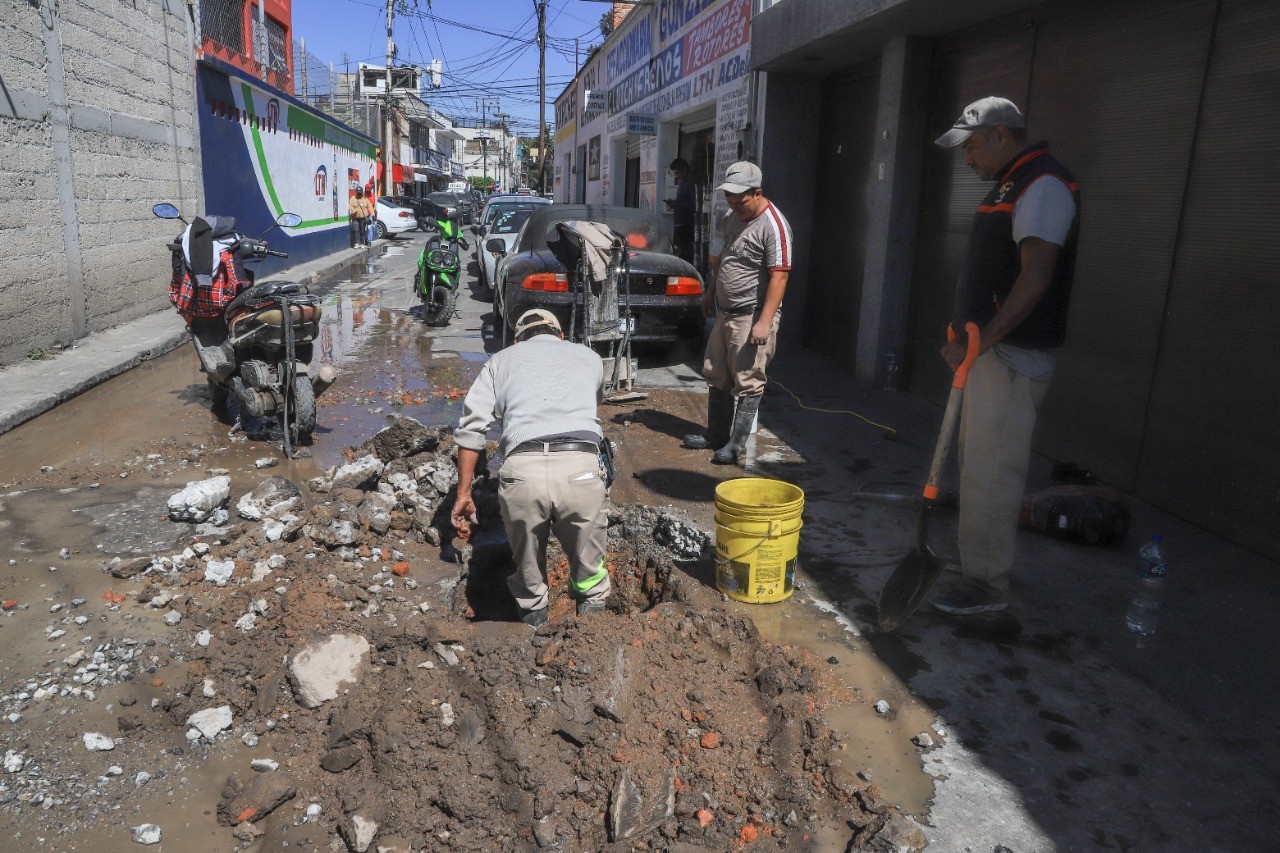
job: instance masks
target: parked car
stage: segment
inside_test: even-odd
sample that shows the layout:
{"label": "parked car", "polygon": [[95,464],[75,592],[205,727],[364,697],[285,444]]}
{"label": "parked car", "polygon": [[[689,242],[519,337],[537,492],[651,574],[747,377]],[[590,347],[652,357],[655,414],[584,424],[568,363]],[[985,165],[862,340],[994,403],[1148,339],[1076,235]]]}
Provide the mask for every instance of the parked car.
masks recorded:
{"label": "parked car", "polygon": [[[573,220],[599,221],[625,236],[628,243],[630,304],[635,323],[633,341],[670,341],[700,338],[703,326],[701,307],[704,282],[691,264],[673,255],[667,223],[656,214],[632,208],[614,206],[545,204],[535,206],[518,234],[512,249],[501,256],[494,274],[493,310],[506,346],[513,338],[514,323],[525,310],[542,307],[555,313],[568,333],[571,310],[575,297],[570,288],[571,273],[548,243],[560,243],[557,223]],[[485,249],[500,248],[495,237],[486,241]]]}
{"label": "parked car", "polygon": [[511,252],[520,230],[537,205],[525,204],[501,204],[487,206],[494,212],[494,216],[487,226],[473,225],[471,230],[478,235],[477,244],[481,241],[500,240],[503,245],[501,251],[483,247],[477,248],[481,281],[486,293],[491,294],[496,277],[495,273],[500,259]]}
{"label": "parked car", "polygon": [[428,198],[411,196],[382,196],[391,203],[403,207],[408,207],[414,211],[417,227],[421,231],[429,230],[442,213],[442,208]]}
{"label": "parked car", "polygon": [[527,206],[549,203],[545,200],[535,196],[512,194],[494,194],[489,197],[482,208],[476,225],[481,229],[478,233],[473,225],[473,232],[479,236],[483,236],[483,231],[494,219],[498,210],[498,206],[515,204]]}
{"label": "parked car", "polygon": [[437,192],[427,195],[428,199],[451,213],[456,213],[459,219],[459,223],[465,225],[472,221],[474,212],[469,198],[454,193],[444,192]]}
{"label": "parked car", "polygon": [[382,238],[388,238],[408,231],[417,227],[417,219],[415,213],[411,208],[392,203],[387,197],[379,197],[376,201],[376,211],[377,237]]}

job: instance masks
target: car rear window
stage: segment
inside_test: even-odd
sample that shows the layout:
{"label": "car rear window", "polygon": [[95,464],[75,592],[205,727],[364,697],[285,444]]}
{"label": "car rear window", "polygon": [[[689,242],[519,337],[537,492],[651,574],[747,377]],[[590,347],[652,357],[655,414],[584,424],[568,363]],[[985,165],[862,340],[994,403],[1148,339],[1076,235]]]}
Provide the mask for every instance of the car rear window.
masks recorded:
{"label": "car rear window", "polygon": [[[610,216],[601,218],[595,218],[591,221],[601,222],[613,230],[624,235],[630,248],[666,251],[663,245],[664,235],[660,234],[654,224],[642,219],[632,219],[619,216]],[[540,241],[544,247],[548,241],[560,239],[556,226],[561,220],[552,220]]]}

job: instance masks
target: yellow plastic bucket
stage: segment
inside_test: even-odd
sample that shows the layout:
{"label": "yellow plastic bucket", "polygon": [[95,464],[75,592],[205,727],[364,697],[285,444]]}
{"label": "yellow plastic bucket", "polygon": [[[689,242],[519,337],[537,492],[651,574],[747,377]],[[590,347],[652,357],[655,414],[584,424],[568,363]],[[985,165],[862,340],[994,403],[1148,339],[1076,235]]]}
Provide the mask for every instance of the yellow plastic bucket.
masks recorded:
{"label": "yellow plastic bucket", "polygon": [[790,597],[794,590],[794,576],[798,553],[799,532],[803,524],[804,492],[797,487],[782,481],[759,478],[741,478],[721,483],[716,489],[716,585],[719,590],[733,599],[749,603],[773,603]]}

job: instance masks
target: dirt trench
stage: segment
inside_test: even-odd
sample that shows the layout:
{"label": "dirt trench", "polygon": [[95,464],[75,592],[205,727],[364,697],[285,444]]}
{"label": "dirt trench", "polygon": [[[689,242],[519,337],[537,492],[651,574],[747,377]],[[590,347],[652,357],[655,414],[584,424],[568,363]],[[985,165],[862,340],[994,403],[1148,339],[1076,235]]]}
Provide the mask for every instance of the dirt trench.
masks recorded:
{"label": "dirt trench", "polygon": [[[229,706],[235,725],[211,739],[268,745],[275,769],[233,773],[224,783],[217,819],[245,842],[323,841],[306,830],[337,833],[350,850],[646,850],[819,849],[815,828],[842,826],[845,850],[923,848],[919,827],[880,800],[878,791],[841,760],[844,748],[824,722],[822,709],[844,691],[825,663],[798,649],[768,644],[749,620],[726,612],[709,584],[711,550],[706,536],[674,510],[643,506],[614,507],[609,518],[609,568],[614,589],[606,612],[578,617],[566,592],[566,561],[553,543],[550,556],[551,620],[536,631],[518,622],[505,582],[512,558],[501,536],[494,477],[484,472],[474,488],[482,523],[471,543],[455,539],[447,521],[457,478],[451,435],[405,418],[346,455],[349,462],[299,487],[277,477],[257,488],[259,518],[197,528],[199,548],[108,566],[140,604],[163,600],[183,617],[167,642],[182,676],[156,689],[154,708],[138,705],[116,719],[142,749],[168,743],[185,727],[194,744],[191,715],[216,704]],[[300,701],[288,667],[302,648],[336,634],[366,639],[368,657],[335,697],[313,708]],[[234,567],[222,586],[207,580],[210,566]]]}

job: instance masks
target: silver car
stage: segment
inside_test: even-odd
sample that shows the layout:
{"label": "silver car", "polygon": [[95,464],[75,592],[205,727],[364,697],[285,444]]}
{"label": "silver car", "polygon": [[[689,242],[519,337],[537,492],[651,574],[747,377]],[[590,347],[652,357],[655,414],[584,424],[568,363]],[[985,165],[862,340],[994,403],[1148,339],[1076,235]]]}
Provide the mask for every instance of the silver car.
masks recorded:
{"label": "silver car", "polygon": [[[514,204],[501,206],[495,212],[494,217],[484,231],[480,232],[481,226],[473,226],[473,231],[478,234],[483,233],[482,237],[477,239],[481,278],[486,294],[492,295],[493,282],[497,280],[497,266],[501,259],[509,255],[517,240],[519,232],[537,205],[521,205]],[[501,253],[495,253],[481,244],[493,240],[501,240],[505,248]]]}

